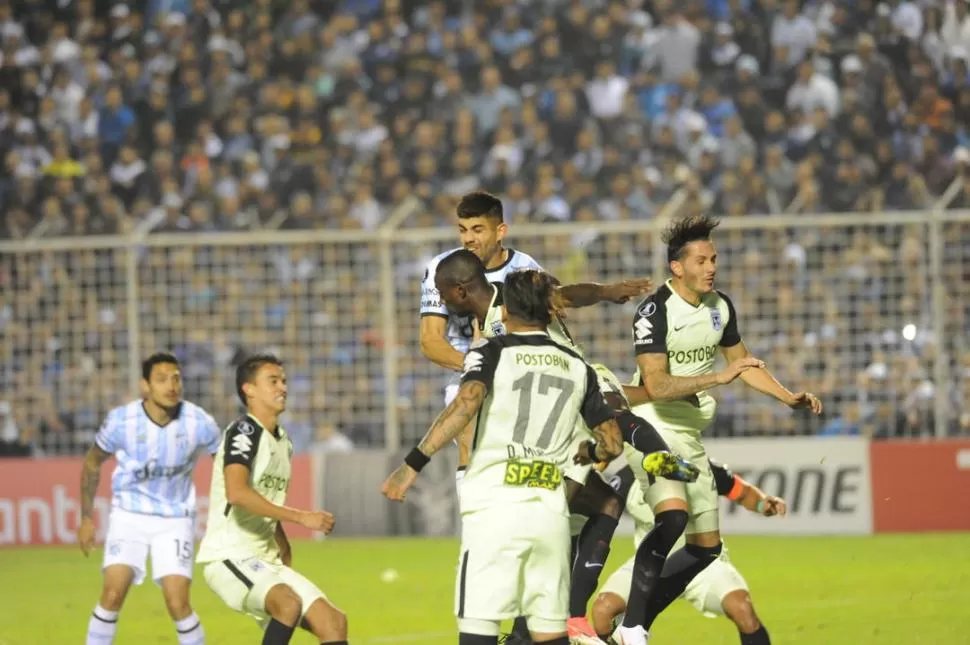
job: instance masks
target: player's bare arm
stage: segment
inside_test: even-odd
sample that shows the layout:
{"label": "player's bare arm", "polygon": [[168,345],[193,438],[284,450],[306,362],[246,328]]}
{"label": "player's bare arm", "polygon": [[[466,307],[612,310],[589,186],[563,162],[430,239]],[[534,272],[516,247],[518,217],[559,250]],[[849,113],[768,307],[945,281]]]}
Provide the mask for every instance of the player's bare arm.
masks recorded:
{"label": "player's bare arm", "polygon": [[[758,359],[748,356],[731,361],[727,368],[719,372],[688,377],[674,376],[670,374],[667,356],[661,353],[639,354],[637,359],[643,384],[644,393],[628,392],[635,399],[644,396],[651,401],[672,401],[681,399],[705,390],[731,383],[743,373],[753,368],[764,368],[764,363]],[[631,406],[639,404],[631,400]]]}
{"label": "player's bare arm", "polygon": [[787,512],[787,504],[783,498],[779,497],[766,495],[761,489],[740,477],[736,477],[742,489],[741,495],[735,501],[748,510],[768,517],[775,516],[784,516]]}
{"label": "player's bare arm", "polygon": [[251,514],[266,517],[280,521],[286,521],[299,524],[311,530],[329,532],[334,528],[334,516],[326,511],[303,511],[272,503],[252,488],[249,483],[250,469],[243,464],[231,463],[224,468],[224,474],[227,502],[233,506],[238,506]]}
{"label": "player's bare arm", "polygon": [[[478,412],[487,394],[487,389],[484,383],[477,381],[468,381],[461,386],[454,401],[439,415],[428,432],[412,453],[418,452],[426,460],[430,458],[462,432],[469,424]],[[408,463],[404,463],[387,478],[382,486],[382,493],[391,500],[398,501],[405,499],[406,493],[417,477],[418,470]]]}
{"label": "player's bare arm", "polygon": [[461,371],[464,358],[462,353],[452,347],[446,337],[446,333],[448,321],[446,317],[435,315],[426,315],[421,318],[420,327],[420,346],[423,355],[434,363],[442,367],[456,371]]}
{"label": "player's bare arm", "polygon": [[105,461],[111,458],[112,454],[105,451],[96,445],[93,445],[86,454],[82,467],[81,480],[81,521],[78,531],[78,542],[83,553],[86,557],[93,547],[95,538],[95,528],[93,520],[94,501],[100,478],[101,468]]}
{"label": "player's bare arm", "polygon": [[292,566],[292,549],[282,523],[277,523],[274,537],[280,553],[280,559],[285,566]]}
{"label": "player's bare arm", "polygon": [[603,302],[609,302],[621,304],[649,293],[653,288],[653,281],[647,277],[639,279],[630,279],[608,284],[592,283],[579,283],[561,286],[558,290],[559,295],[566,307],[577,308],[589,306]]}
{"label": "player's bare arm", "polygon": [[[756,369],[748,369],[740,374],[740,378],[748,386],[755,390],[772,397],[794,409],[808,409],[817,415],[821,414],[823,407],[821,402],[814,394],[807,392],[794,393],[786,388],[762,365]],[[731,363],[749,358],[751,354],[743,341],[732,346],[722,348],[722,353],[727,361]]]}
{"label": "player's bare arm", "polygon": [[622,454],[623,450],[623,440],[621,431],[615,419],[608,419],[591,430],[595,443],[586,442],[580,445],[580,451],[574,458],[575,463],[608,463]]}

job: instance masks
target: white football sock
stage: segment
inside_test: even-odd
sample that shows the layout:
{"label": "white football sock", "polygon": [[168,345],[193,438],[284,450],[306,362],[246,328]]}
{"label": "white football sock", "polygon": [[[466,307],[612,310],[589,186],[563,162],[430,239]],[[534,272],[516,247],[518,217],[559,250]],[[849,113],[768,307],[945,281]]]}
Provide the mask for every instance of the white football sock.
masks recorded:
{"label": "white football sock", "polygon": [[205,638],[204,631],[199,618],[194,611],[190,616],[175,622],[178,640],[179,645],[204,645]]}
{"label": "white football sock", "polygon": [[118,612],[109,611],[96,604],[89,622],[86,640],[86,645],[112,645],[117,628]]}

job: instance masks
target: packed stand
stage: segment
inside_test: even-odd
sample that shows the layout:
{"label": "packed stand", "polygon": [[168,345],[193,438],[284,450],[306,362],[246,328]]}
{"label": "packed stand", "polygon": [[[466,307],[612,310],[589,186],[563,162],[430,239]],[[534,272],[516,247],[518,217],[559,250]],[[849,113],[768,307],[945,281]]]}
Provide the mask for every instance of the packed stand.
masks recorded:
{"label": "packed stand", "polygon": [[[504,196],[512,222],[651,219],[677,194],[682,212],[704,210],[729,215],[923,209],[944,195],[958,208],[970,208],[968,133],[970,125],[970,17],[967,2],[799,2],[770,0],[511,2],[306,1],[153,0],[140,7],[83,0],[56,3],[0,0],[0,207],[6,239],[100,234],[330,228],[372,230],[415,196],[423,206],[406,224],[445,227],[457,195],[480,187]],[[738,284],[752,330],[774,340],[758,349],[784,356],[785,342],[804,348],[806,338],[832,341],[804,359],[832,358],[811,373],[841,375],[840,324],[853,337],[853,385],[830,390],[846,401],[834,406],[827,433],[927,434],[933,427],[924,410],[934,388],[929,359],[938,351],[954,352],[950,387],[958,411],[970,380],[964,357],[968,262],[965,225],[947,228],[946,272],[956,289],[948,310],[947,347],[927,336],[928,293],[918,278],[925,232],[915,229],[853,231],[851,235],[735,238],[724,244],[746,269],[792,267],[793,283]],[[66,305],[31,287],[42,274],[45,284],[121,279],[120,255],[97,254],[53,267],[42,261],[4,264],[3,283],[19,287],[16,297],[5,293],[0,326],[48,319]],[[6,382],[18,382],[19,370],[55,351],[74,357],[89,355],[89,346],[51,331],[29,352],[7,343]],[[262,266],[284,284],[314,276],[306,267],[333,264],[311,248],[299,258],[262,257]],[[608,262],[599,253],[634,251],[607,237],[579,249],[592,275],[603,278],[639,268]],[[214,275],[185,287],[195,302],[226,296],[207,254],[184,259],[188,272]],[[47,410],[49,398],[77,426],[72,402],[42,383],[31,399]],[[859,253],[852,279],[825,291],[810,278],[840,276],[844,253]],[[792,299],[820,320],[782,331]],[[125,314],[103,296],[93,307],[94,326]],[[0,402],[3,440],[14,443],[18,425]],[[365,283],[372,263],[351,253],[350,272]],[[970,432],[970,413],[955,414],[952,431]],[[912,340],[889,328],[904,320],[917,330]],[[763,426],[786,431],[788,421],[765,417]],[[728,421],[718,427],[723,433],[747,433]],[[626,362],[629,356],[611,349],[604,358]],[[361,311],[358,334],[372,334]],[[888,385],[897,374],[917,381]],[[206,357],[209,372],[223,367]],[[101,402],[84,419],[101,415]]]}

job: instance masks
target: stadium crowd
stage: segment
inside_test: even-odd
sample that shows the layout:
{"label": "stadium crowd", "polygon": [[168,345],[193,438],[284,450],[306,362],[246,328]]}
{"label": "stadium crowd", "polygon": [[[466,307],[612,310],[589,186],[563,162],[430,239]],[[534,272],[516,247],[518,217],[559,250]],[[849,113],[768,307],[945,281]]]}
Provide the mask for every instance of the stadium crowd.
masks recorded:
{"label": "stadium crowd", "polygon": [[[404,0],[151,0],[140,6],[97,0],[0,0],[0,235],[10,240],[103,234],[335,228],[374,230],[408,200],[421,200],[406,226],[448,226],[456,197],[482,188],[504,196],[509,223],[649,219],[674,202],[678,212],[708,211],[725,215],[921,210],[944,198],[955,209],[970,205],[970,2],[739,0],[574,0],[453,2]],[[953,223],[944,230],[947,338],[932,334],[924,226],[882,227],[874,216],[871,228],[766,233],[733,231],[719,240],[727,265],[719,284],[738,301],[744,333],[785,382],[804,380],[831,405],[824,427],[799,427],[782,411],[760,407],[739,390],[726,390],[715,434],[798,432],[906,436],[931,434],[934,392],[942,386],[954,401],[950,432],[970,434],[970,355],[967,348],[970,229]],[[294,356],[290,367],[303,446],[315,440],[338,449],[381,441],[381,338],[366,301],[376,302],[372,248],[349,245],[254,251],[249,248],[147,250],[140,255],[142,349],[172,345],[186,362],[187,396],[219,412],[232,401],[227,369],[246,347],[262,344],[317,348]],[[72,254],[6,255],[0,264],[0,328],[4,337],[0,437],[9,451],[78,449],[127,387],[127,344],[123,252],[81,251]],[[399,315],[416,329],[403,328],[401,404],[408,434],[420,433],[437,403],[442,376],[416,353],[417,285],[423,265],[400,252]],[[603,280],[643,271],[641,240],[593,233],[562,260],[564,239],[550,238],[527,250],[559,273]],[[589,334],[594,314],[582,311],[574,325],[599,360],[619,366],[630,362],[627,311]],[[952,358],[943,384],[931,368],[939,351]],[[331,410],[327,426],[315,427],[323,409]]]}

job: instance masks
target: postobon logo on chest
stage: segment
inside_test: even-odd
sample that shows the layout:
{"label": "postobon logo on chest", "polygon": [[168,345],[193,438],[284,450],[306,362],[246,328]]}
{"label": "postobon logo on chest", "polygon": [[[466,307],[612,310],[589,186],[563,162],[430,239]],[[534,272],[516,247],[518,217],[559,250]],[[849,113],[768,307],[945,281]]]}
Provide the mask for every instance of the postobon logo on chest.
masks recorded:
{"label": "postobon logo on chest", "polygon": [[689,350],[668,350],[667,354],[669,363],[683,364],[707,361],[712,359],[717,355],[718,345],[709,345],[711,346],[697,348]]}
{"label": "postobon logo on chest", "polygon": [[557,466],[553,463],[542,461],[528,461],[510,460],[506,466],[504,484],[510,486],[523,486],[529,488],[541,488],[549,490],[557,490],[562,481],[562,475]]}
{"label": "postobon logo on chest", "polygon": [[276,491],[286,491],[288,488],[289,480],[290,479],[268,474],[263,474],[258,481],[257,487],[265,490]]}

